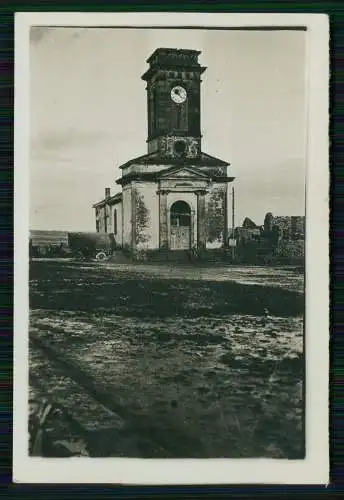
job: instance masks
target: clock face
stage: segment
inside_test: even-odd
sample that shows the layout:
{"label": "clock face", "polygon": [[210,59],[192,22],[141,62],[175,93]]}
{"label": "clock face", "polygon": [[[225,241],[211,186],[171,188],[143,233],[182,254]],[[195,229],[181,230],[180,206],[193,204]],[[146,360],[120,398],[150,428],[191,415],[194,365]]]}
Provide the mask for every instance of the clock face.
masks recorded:
{"label": "clock face", "polygon": [[187,96],[187,92],[186,92],[185,88],[184,88],[180,86],[176,86],[172,88],[171,93],[171,97],[174,102],[178,104],[182,103],[186,100]]}

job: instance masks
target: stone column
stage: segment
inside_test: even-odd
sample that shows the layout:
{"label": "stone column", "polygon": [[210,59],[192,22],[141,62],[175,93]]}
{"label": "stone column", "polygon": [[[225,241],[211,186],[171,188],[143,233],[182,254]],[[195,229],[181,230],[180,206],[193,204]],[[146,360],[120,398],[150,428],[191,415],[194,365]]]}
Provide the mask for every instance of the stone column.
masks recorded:
{"label": "stone column", "polygon": [[133,187],[131,191],[131,230],[132,248],[133,252],[136,248],[136,199],[137,192],[135,187]]}
{"label": "stone column", "polygon": [[168,220],[167,201],[167,197],[169,191],[165,190],[158,191],[159,197],[159,249],[168,249]]}
{"label": "stone column", "polygon": [[205,208],[205,200],[206,190],[201,190],[196,192],[197,198],[197,245],[198,249],[205,249],[206,245],[206,230],[205,223],[206,225]]}
{"label": "stone column", "polygon": [[[229,227],[228,214],[228,186],[227,184],[224,193],[224,225],[223,240],[224,238],[223,244],[224,248],[228,248],[228,241],[229,235],[228,231]],[[233,237],[232,233],[230,237]]]}
{"label": "stone column", "polygon": [[171,249],[171,213],[170,209],[168,210],[167,211],[167,244],[166,248]]}
{"label": "stone column", "polygon": [[195,244],[195,240],[196,238],[196,243],[198,247],[197,240],[197,233],[195,238],[194,230],[195,232],[195,215],[196,215],[194,210],[191,210],[190,227],[190,242],[191,248],[193,248]]}

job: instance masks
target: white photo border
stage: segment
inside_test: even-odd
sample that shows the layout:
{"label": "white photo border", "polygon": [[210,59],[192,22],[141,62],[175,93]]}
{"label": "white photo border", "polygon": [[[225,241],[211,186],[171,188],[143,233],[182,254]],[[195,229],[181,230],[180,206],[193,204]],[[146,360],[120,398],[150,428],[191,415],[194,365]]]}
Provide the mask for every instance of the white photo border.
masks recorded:
{"label": "white photo border", "polygon": [[[329,480],[329,411],[328,407],[329,359],[329,125],[329,16],[322,14],[236,14],[178,13],[58,13],[20,12],[15,14],[15,71],[14,168],[14,346],[13,481],[21,483],[90,483],[140,485],[271,484],[327,484]],[[28,456],[28,325],[29,309],[28,286],[29,184],[29,79],[30,73],[29,32],[31,26],[168,27],[230,28],[307,27],[307,132],[306,216],[306,335],[306,456],[305,460],[247,459],[132,459],[118,458],[94,459],[87,458],[47,459]]]}

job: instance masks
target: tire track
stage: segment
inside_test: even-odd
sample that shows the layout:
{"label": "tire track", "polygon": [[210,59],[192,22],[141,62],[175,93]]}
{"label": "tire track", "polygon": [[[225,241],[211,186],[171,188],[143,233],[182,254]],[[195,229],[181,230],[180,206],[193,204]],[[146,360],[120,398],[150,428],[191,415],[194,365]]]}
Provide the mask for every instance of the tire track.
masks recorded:
{"label": "tire track", "polygon": [[[115,433],[119,440],[131,438],[137,440],[138,457],[153,458],[190,458],[202,455],[202,447],[201,442],[170,426],[166,429],[160,426],[156,420],[150,419],[142,415],[134,415],[126,408],[115,400],[114,396],[104,389],[84,370],[76,363],[66,356],[62,357],[58,351],[39,338],[36,333],[30,332],[30,340],[32,346],[42,352],[64,377],[68,377],[82,389],[91,398],[125,423],[121,428],[114,428]],[[100,454],[102,450],[96,440],[106,441],[106,435],[112,435],[111,428],[91,431],[82,426],[82,432],[89,442],[93,442]],[[77,417],[66,411],[67,418],[76,429],[81,427]],[[35,380],[41,387],[45,384],[35,376]],[[47,376],[43,374],[42,380]]]}

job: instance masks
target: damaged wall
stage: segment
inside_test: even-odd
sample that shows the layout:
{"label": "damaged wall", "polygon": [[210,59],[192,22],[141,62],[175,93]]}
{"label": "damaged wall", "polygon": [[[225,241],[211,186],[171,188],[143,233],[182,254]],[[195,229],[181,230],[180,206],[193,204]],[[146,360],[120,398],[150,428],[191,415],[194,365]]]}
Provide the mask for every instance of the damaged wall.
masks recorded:
{"label": "damaged wall", "polygon": [[159,236],[159,217],[158,196],[156,192],[157,188],[155,183],[146,183],[134,182],[132,187],[134,210],[134,228],[135,246],[139,249],[153,249],[158,248],[159,244],[158,240]]}
{"label": "damaged wall", "polygon": [[227,216],[226,212],[227,206],[226,200],[227,190],[227,184],[217,184],[212,187],[210,191],[206,196],[206,218],[205,222],[206,226],[206,247],[210,249],[219,248],[223,245],[224,237],[227,221]]}

